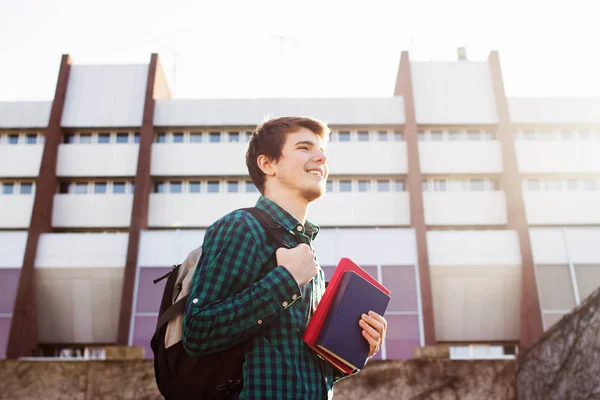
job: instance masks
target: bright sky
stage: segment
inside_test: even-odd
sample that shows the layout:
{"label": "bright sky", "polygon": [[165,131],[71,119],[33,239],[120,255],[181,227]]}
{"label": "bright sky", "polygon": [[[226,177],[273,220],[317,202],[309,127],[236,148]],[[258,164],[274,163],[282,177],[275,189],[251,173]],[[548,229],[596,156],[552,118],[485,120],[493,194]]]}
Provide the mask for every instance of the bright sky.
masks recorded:
{"label": "bright sky", "polygon": [[69,53],[76,64],[148,63],[152,52],[159,52],[174,98],[218,98],[392,96],[401,50],[409,50],[413,61],[452,61],[456,59],[456,47],[466,46],[469,60],[485,62],[491,49],[500,51],[506,90],[509,96],[600,96],[600,31],[597,18],[600,6],[596,1],[471,0],[355,1],[312,1],[132,0],[0,0],[0,100],[47,100],[53,98],[61,54]]}

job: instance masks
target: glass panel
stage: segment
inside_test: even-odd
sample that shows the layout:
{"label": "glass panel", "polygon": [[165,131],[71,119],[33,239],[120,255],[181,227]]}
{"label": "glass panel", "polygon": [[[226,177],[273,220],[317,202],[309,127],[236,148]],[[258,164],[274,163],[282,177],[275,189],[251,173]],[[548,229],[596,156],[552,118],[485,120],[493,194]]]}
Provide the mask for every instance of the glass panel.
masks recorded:
{"label": "glass panel", "polygon": [[219,181],[208,181],[207,186],[207,192],[210,193],[218,193],[219,191]]}
{"label": "glass panel", "polygon": [[128,143],[129,135],[128,133],[118,133],[116,137],[116,143],[120,144],[124,144]]}
{"label": "glass panel", "polygon": [[484,131],[482,135],[482,139],[486,141],[490,141],[495,139],[495,136],[493,132],[489,131]]}
{"label": "glass panel", "polygon": [[65,194],[69,193],[69,189],[70,183],[68,182],[60,182],[59,185],[59,193],[61,194]]}
{"label": "glass panel", "polygon": [[326,192],[333,192],[333,182],[331,181],[327,181],[326,184]]}
{"label": "glass panel", "polygon": [[565,130],[561,132],[561,139],[564,140],[573,140],[573,132],[568,130]]}
{"label": "glass panel", "polygon": [[600,264],[592,264],[586,265],[583,264],[579,265],[574,265],[580,299],[582,301],[590,295],[594,291],[600,287]]}
{"label": "glass panel", "polygon": [[79,137],[79,144],[91,144],[92,142],[92,135],[90,134],[80,134]]}
{"label": "glass panel", "polygon": [[189,182],[189,192],[192,193],[200,193],[201,191],[201,182]]}
{"label": "glass panel", "polygon": [[360,142],[364,142],[369,141],[369,132],[367,131],[359,131],[358,134],[358,141]]}
{"label": "glass panel", "polygon": [[99,194],[103,194],[107,192],[107,183],[105,182],[96,182],[94,185],[94,193]]}
{"label": "glass panel", "polygon": [[6,359],[6,350],[8,342],[8,337],[10,332],[11,322],[11,318],[7,317],[0,317],[0,359]]}
{"label": "glass panel", "polygon": [[579,186],[579,181],[576,179],[567,179],[566,183],[568,192],[569,191],[574,191],[578,190]]}
{"label": "glass panel", "polygon": [[477,141],[481,140],[481,132],[479,131],[467,131],[467,140],[472,141]]}
{"label": "glass panel", "polygon": [[217,143],[221,141],[221,133],[219,132],[210,132],[209,137],[209,141],[212,143]]}
{"label": "glass panel", "polygon": [[349,142],[350,140],[350,132],[346,131],[342,131],[338,133],[338,138],[339,142]]}
{"label": "glass panel", "polygon": [[98,137],[98,143],[101,144],[106,144],[110,143],[110,134],[99,134]]}
{"label": "glass panel", "polygon": [[5,313],[9,314],[13,313],[14,304],[19,283],[21,269],[0,269],[0,313]]}
{"label": "glass panel", "polygon": [[559,179],[547,179],[545,182],[545,190],[550,191],[562,191],[563,189],[563,180]]}
{"label": "glass panel", "polygon": [[236,181],[228,181],[227,184],[227,191],[230,193],[235,193],[239,192],[239,183]]}
{"label": "glass panel", "polygon": [[580,141],[581,140],[586,140],[586,141],[591,139],[591,136],[589,131],[580,131],[578,135]]}
{"label": "glass panel", "polygon": [[402,141],[404,140],[404,136],[403,132],[395,131],[394,134],[394,140],[397,141]]}
{"label": "glass panel", "polygon": [[235,143],[239,143],[240,139],[239,137],[239,133],[237,132],[229,132],[228,138],[229,136],[229,142]]}
{"label": "glass panel", "polygon": [[444,180],[433,180],[435,192],[436,191],[447,191],[447,182]]}
{"label": "glass panel", "polygon": [[464,136],[462,131],[455,131],[453,130],[449,132],[449,140],[454,141],[459,141],[463,140]]}
{"label": "glass panel", "polygon": [[75,186],[75,194],[87,194],[88,192],[88,184],[86,183],[76,183]]}
{"label": "glass panel", "polygon": [[405,191],[405,182],[401,180],[394,180],[393,182],[394,186],[394,190],[397,192],[400,192]]}
{"label": "glass panel", "polygon": [[414,268],[413,266],[382,266],[382,272],[383,284],[388,288],[393,291],[387,311],[418,311],[417,300],[417,292]]}
{"label": "glass panel", "polygon": [[378,134],[378,140],[381,141],[388,141],[388,132],[386,131],[379,131]]}
{"label": "glass panel", "polygon": [[126,185],[124,182],[114,182],[113,185],[113,193],[116,194],[124,194]]}
{"label": "glass panel", "polygon": [[429,191],[429,182],[427,181],[422,181],[422,191],[425,192]]}
{"label": "glass panel", "polygon": [[140,142],[140,134],[136,132],[135,134],[134,132],[134,143],[137,144]]}
{"label": "glass panel", "polygon": [[372,182],[365,180],[359,180],[358,183],[358,191],[361,192],[369,192],[370,190],[370,183]]}
{"label": "glass panel", "polygon": [[32,192],[33,184],[31,183],[20,183],[20,194],[25,194],[23,195],[31,194]]}
{"label": "glass panel", "polygon": [[523,134],[524,141],[525,140],[535,140],[536,138],[536,132],[534,131],[525,131]]}
{"label": "glass panel", "polygon": [[541,181],[540,179],[529,179],[527,182],[527,189],[531,191],[540,191],[542,186]]}
{"label": "glass panel", "polygon": [[433,141],[442,141],[443,139],[443,132],[438,130],[436,130],[430,132],[430,139]]}
{"label": "glass panel", "polygon": [[182,193],[182,187],[183,185],[181,181],[171,181],[170,184],[170,193]]}
{"label": "glass panel", "polygon": [[161,133],[157,135],[157,143],[166,143],[166,135],[165,133]]}
{"label": "glass panel", "polygon": [[326,281],[330,281],[333,274],[335,270],[336,266],[321,266],[321,268],[324,272],[325,279]]}
{"label": "glass panel", "polygon": [[246,182],[245,185],[245,189],[247,193],[254,193],[258,192],[258,189],[256,187],[253,182]]}
{"label": "glass panel", "polygon": [[184,141],[184,134],[181,132],[176,132],[178,133],[173,133],[172,138],[173,136],[173,143],[183,143]]}
{"label": "glass panel", "polygon": [[417,134],[418,141],[425,141],[425,132],[423,131],[419,131]]}
{"label": "glass panel", "polygon": [[165,279],[156,284],[153,283],[153,280],[165,274],[171,270],[171,267],[157,268],[143,267],[140,268],[138,286],[136,309],[136,313],[141,313],[154,312],[158,313],[163,292],[167,279]]}
{"label": "glass panel", "polygon": [[418,316],[414,315],[386,315],[388,326],[386,336],[386,353],[387,359],[408,359],[412,357],[412,349],[420,346]]}
{"label": "glass panel", "polygon": [[194,132],[190,134],[190,142],[193,143],[201,143],[202,141],[202,133],[198,132]]}
{"label": "glass panel", "polygon": [[377,191],[380,192],[389,192],[390,190],[390,184],[389,180],[378,180],[377,183]]}
{"label": "glass panel", "polygon": [[[134,320],[134,324],[133,341],[132,345],[144,347],[144,354],[146,359],[153,359],[153,353],[150,344],[151,339],[155,331],[158,317],[156,316],[149,317],[141,316],[136,316]],[[162,293],[158,297],[160,300]]]}
{"label": "glass panel", "polygon": [[65,134],[64,137],[63,142],[66,143],[71,144],[75,142],[75,136],[72,134]]}
{"label": "glass panel", "polygon": [[165,193],[166,187],[164,182],[158,182],[160,183],[156,183],[155,188],[155,192],[158,193]]}
{"label": "glass panel", "polygon": [[584,179],[583,182],[584,190],[589,191],[593,191],[597,190],[597,180],[593,178],[589,179]]}
{"label": "glass panel", "polygon": [[27,134],[26,137],[26,144],[36,144],[37,140],[37,135],[35,134]]}
{"label": "glass panel", "polygon": [[339,191],[342,192],[351,192],[352,188],[352,182],[347,180],[340,180],[339,183]]}
{"label": "glass panel", "polygon": [[575,305],[571,279],[567,265],[538,265],[536,268],[536,274],[543,310],[571,310]]}
{"label": "glass panel", "polygon": [[8,144],[18,144],[18,139],[19,139],[18,135],[9,135],[8,138]]}
{"label": "glass panel", "polygon": [[481,179],[472,179],[470,182],[471,191],[485,191],[486,189],[485,180]]}

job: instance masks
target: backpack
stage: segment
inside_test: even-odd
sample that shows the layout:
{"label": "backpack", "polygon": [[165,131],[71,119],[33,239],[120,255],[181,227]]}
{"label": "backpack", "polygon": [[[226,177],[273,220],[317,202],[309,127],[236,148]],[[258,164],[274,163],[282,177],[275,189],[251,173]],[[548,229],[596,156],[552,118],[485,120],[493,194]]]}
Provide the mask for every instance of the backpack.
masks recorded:
{"label": "backpack", "polygon": [[[182,264],[174,265],[167,274],[154,280],[155,284],[167,278],[161,302],[156,330],[151,340],[151,346],[154,356],[155,379],[160,392],[166,400],[199,399],[232,399],[242,390],[242,367],[246,354],[250,347],[252,338],[221,352],[195,357],[188,355],[182,343],[183,316],[193,275],[202,253],[201,247],[191,251]],[[289,248],[284,239],[284,230],[263,210],[254,207],[241,209],[250,213],[257,219],[266,231],[268,239],[281,247]]]}

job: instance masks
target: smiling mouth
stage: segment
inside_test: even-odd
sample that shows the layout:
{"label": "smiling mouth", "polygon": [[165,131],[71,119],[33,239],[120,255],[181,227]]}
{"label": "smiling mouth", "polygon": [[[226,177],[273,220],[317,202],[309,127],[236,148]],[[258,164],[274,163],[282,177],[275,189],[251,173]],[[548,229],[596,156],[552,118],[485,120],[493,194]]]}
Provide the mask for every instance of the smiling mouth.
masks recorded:
{"label": "smiling mouth", "polygon": [[321,178],[323,178],[323,175],[321,171],[317,170],[310,170],[306,172],[310,173],[309,174],[317,176]]}

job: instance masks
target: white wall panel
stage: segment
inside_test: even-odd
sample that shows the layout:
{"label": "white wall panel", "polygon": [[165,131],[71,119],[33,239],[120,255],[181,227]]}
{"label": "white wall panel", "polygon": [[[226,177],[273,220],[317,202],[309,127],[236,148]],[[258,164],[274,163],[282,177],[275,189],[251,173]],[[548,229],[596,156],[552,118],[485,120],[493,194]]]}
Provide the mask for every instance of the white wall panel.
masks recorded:
{"label": "white wall panel", "polygon": [[357,143],[333,142],[328,145],[327,152],[330,175],[405,174],[408,172],[406,142],[361,142]]}
{"label": "white wall panel", "polygon": [[460,61],[458,62],[412,62],[411,67],[416,119],[418,124],[494,124],[498,121],[496,111],[490,67],[487,62],[472,62]]}
{"label": "white wall panel", "polygon": [[23,261],[28,233],[27,231],[6,231],[4,232],[0,231],[0,268],[21,268]]}
{"label": "white wall panel", "polygon": [[532,124],[596,124],[600,123],[600,98],[509,98],[508,103],[511,122],[515,123]]}
{"label": "white wall panel", "polygon": [[494,191],[492,192],[427,192],[423,193],[425,219],[426,225],[439,225],[443,226],[460,225],[503,225],[507,223],[506,206],[506,201],[504,191]]}
{"label": "white wall panel", "polygon": [[493,231],[488,229],[483,231],[427,231],[427,240],[430,266],[460,266],[477,265],[481,266],[492,265],[521,265],[521,259],[517,232],[510,230]]}
{"label": "white wall panel", "polygon": [[310,206],[310,220],[321,226],[410,226],[410,209],[408,192],[368,193],[334,193],[327,194]]}
{"label": "white wall panel", "polygon": [[515,145],[519,169],[521,173],[581,173],[600,172],[600,142],[596,141],[581,142],[551,141],[547,142],[539,141],[516,141]]}
{"label": "white wall panel", "polygon": [[502,157],[500,145],[499,141],[487,141],[485,142],[419,142],[419,159],[422,173],[427,174],[467,174],[502,173]]}
{"label": "white wall panel", "polygon": [[183,262],[183,261],[192,250],[202,245],[204,237],[205,230],[178,230],[150,230],[142,231],[140,242],[138,261],[138,266],[149,267],[164,267]]}
{"label": "white wall panel", "polygon": [[61,125],[65,127],[136,127],[142,125],[143,112],[148,70],[148,65],[75,65],[71,67]]}
{"label": "white wall panel", "polygon": [[527,220],[530,225],[560,225],[583,224],[600,224],[600,193],[596,192],[530,192],[524,191],[524,198]]}
{"label": "white wall panel", "polygon": [[24,101],[18,102],[0,102],[0,128],[46,128],[48,125],[52,102],[50,101]]}
{"label": "white wall panel", "polygon": [[102,227],[129,227],[131,218],[133,198],[133,194],[56,194],[54,198],[54,202],[52,218],[52,227],[87,227],[91,228]]}
{"label": "white wall panel", "polygon": [[415,234],[413,229],[389,228],[325,228],[320,230],[314,242],[314,247],[321,265],[337,265],[341,257],[350,258],[359,265],[416,265],[417,259]]}
{"label": "white wall panel", "polygon": [[101,145],[87,144],[61,144],[58,149],[57,172],[57,176],[74,177],[94,177],[98,176],[105,177],[120,177],[135,176],[137,167],[139,145],[135,144],[105,144]]}
{"label": "white wall panel", "polygon": [[568,264],[569,260],[575,263],[600,263],[600,228],[568,228],[565,230],[562,228],[531,228],[530,233],[534,263],[539,264]]}
{"label": "white wall panel", "polygon": [[151,175],[156,176],[248,176],[245,160],[246,144],[227,143],[175,144],[154,143],[152,146]]}
{"label": "white wall panel", "polygon": [[18,195],[4,196],[0,195],[0,229],[29,228],[34,200],[34,194],[30,195]]}
{"label": "white wall panel", "polygon": [[128,233],[47,233],[40,236],[35,264],[37,268],[81,268],[90,267],[113,268],[121,268],[125,267],[128,241]]}
{"label": "white wall panel", "polygon": [[154,126],[224,126],[231,125],[254,126],[267,118],[294,115],[304,115],[318,118],[331,125],[370,125],[374,124],[387,125],[403,124],[405,120],[403,97],[390,97],[388,98],[328,98],[278,99],[169,99],[157,100],[154,117]]}
{"label": "white wall panel", "polygon": [[2,145],[0,148],[0,177],[12,177],[16,178],[27,177],[37,177],[39,173],[43,149],[43,145]]}

